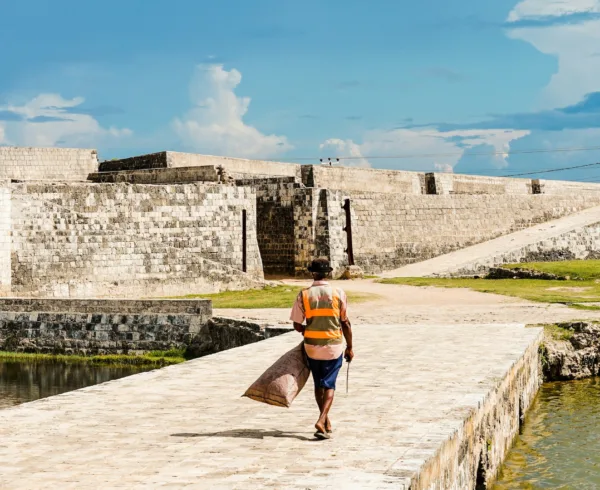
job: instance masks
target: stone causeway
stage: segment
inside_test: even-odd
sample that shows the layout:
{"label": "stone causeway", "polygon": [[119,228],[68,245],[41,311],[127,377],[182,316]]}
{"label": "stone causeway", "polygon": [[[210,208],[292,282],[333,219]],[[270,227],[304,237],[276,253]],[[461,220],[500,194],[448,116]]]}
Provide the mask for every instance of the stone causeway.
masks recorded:
{"label": "stone causeway", "polygon": [[223,489],[271,488],[401,488],[415,490],[429,488],[458,489],[475,488],[476,474],[492,479],[518,430],[520,422],[540,383],[537,354],[543,331],[516,325],[420,326],[362,325],[355,327],[357,354],[349,373],[348,395],[346,391],[346,365],[341,373],[332,418],[335,438],[320,443],[312,439],[317,412],[312,395],[311,379],[290,409],[271,407],[241,397],[247,387],[278,357],[301,341],[295,332],[180,364],[29,403],[0,411],[0,488],[13,490],[55,488],[200,488]]}

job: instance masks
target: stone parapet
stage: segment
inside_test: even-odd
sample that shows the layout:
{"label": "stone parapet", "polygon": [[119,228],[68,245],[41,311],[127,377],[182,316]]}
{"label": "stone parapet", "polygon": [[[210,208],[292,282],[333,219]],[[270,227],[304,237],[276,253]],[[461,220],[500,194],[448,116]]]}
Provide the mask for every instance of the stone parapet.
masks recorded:
{"label": "stone parapet", "polygon": [[211,302],[207,300],[173,301],[163,300],[103,300],[99,299],[83,300],[65,300],[9,298],[0,300],[0,351],[81,354],[107,354],[140,353],[155,350],[183,349],[210,319],[212,314]]}
{"label": "stone parapet", "polygon": [[201,167],[205,166],[222,167],[231,174],[240,174],[272,176],[285,176],[300,177],[300,165],[296,164],[258,160],[254,160],[187,153],[166,151],[152,154],[138,156],[124,159],[107,161],[100,163],[99,171],[104,172],[167,168]]}
{"label": "stone parapet", "polygon": [[142,184],[176,184],[196,182],[212,182],[216,183],[221,181],[220,176],[219,169],[213,166],[204,166],[200,167],[174,168],[164,168],[105,172],[93,173],[89,175],[88,180],[97,183],[119,183]]}
{"label": "stone parapet", "polygon": [[92,149],[46,148],[14,147],[0,147],[0,179],[24,180],[85,181],[90,173],[97,171],[98,167],[97,151]]}

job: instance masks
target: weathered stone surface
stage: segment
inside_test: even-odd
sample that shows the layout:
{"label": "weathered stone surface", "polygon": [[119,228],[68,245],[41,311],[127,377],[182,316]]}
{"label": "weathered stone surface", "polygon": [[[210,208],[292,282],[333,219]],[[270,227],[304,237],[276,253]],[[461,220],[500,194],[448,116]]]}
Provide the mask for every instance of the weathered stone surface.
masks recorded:
{"label": "weathered stone surface", "polygon": [[425,194],[423,187],[425,174],[414,172],[352,167],[318,165],[304,165],[302,169],[302,181],[308,187],[351,192],[373,192],[389,194],[403,194],[416,195]]}
{"label": "weathered stone surface", "polygon": [[89,175],[88,179],[93,182],[98,183],[119,183],[142,184],[177,184],[195,182],[221,182],[221,177],[219,169],[214,166],[204,166],[200,167],[176,168],[168,168],[148,169],[121,171],[93,173]]}
{"label": "weathered stone surface", "polygon": [[11,218],[12,214],[11,209],[11,195],[10,182],[5,180],[0,180],[0,295],[10,292],[11,278]]}
{"label": "weathered stone surface", "polygon": [[490,269],[486,276],[486,279],[528,279],[551,280],[566,280],[567,277],[549,273],[533,270],[517,268],[516,269],[496,268],[490,268]]}
{"label": "weathered stone surface", "polygon": [[140,353],[156,350],[180,349],[189,345],[191,340],[211,318],[211,303],[207,300],[166,301],[76,300],[31,300],[14,298],[0,301],[0,351],[77,354],[115,354]]}
{"label": "weathered stone surface", "polygon": [[[465,175],[449,173],[435,173],[431,174],[435,181],[435,194],[442,195],[471,194],[470,195],[486,194],[493,195],[525,195],[532,194],[532,181],[529,179],[523,179],[469,175]],[[600,186],[597,191],[600,192]]]}
{"label": "weathered stone surface", "polygon": [[[403,265],[419,262],[476,244],[484,242],[592,207],[600,205],[600,194],[593,196],[540,196],[514,195],[509,199],[502,195],[455,195],[419,196],[366,193],[347,193],[351,203],[353,244],[355,263],[369,273],[395,269]],[[341,203],[341,196],[336,200]]]}
{"label": "weathered stone surface", "polygon": [[[12,273],[11,288],[13,294],[62,297],[97,297],[117,295],[121,297],[169,296],[258,286],[263,279],[262,264],[256,236],[256,198],[251,188],[207,184],[166,185],[158,186],[118,184],[67,184],[29,183],[11,185],[12,219],[11,263]],[[243,273],[243,229],[242,218],[244,209],[246,213],[246,257],[247,273]]]}
{"label": "weathered stone surface", "polygon": [[85,181],[90,173],[97,171],[98,167],[97,151],[90,149],[44,148],[5,147],[0,147],[0,179],[35,180]]}
{"label": "weathered stone surface", "polygon": [[231,174],[239,174],[274,176],[287,176],[300,177],[300,165],[296,164],[215,156],[167,151],[118,160],[114,160],[102,162],[99,167],[99,172],[108,172],[129,170],[193,167],[212,166],[220,166],[224,168]]}
{"label": "weathered stone surface", "polygon": [[256,223],[258,244],[265,274],[277,274],[292,275],[294,271],[295,237],[294,232],[295,225],[294,216],[294,191],[302,186],[295,177],[281,177],[260,179],[253,178],[239,179],[235,181],[236,185],[247,186],[252,188],[256,194],[257,200],[257,218]]}
{"label": "weathered stone surface", "polygon": [[557,325],[562,329],[572,332],[571,338],[567,340],[557,340],[548,335],[544,337],[543,358],[544,378],[549,381],[581,379],[600,375],[600,324],[589,322],[571,322]]}
{"label": "weathered stone surface", "polygon": [[293,328],[271,328],[267,325],[229,318],[213,317],[203,325],[197,335],[192,338],[186,351],[186,357],[190,358],[194,358],[222,351],[260,341],[272,337],[290,332]]}
{"label": "weathered stone surface", "polygon": [[358,266],[353,265],[355,266],[347,266],[342,273],[340,278],[342,279],[349,280],[362,278],[364,275],[364,271]]}
{"label": "weathered stone surface", "polygon": [[[555,208],[553,212],[561,212],[567,216],[515,232],[504,236],[419,263],[413,264],[387,272],[383,276],[391,277],[466,276],[484,276],[490,268],[509,263],[581,259],[591,259],[597,257],[600,252],[600,225],[598,221],[600,214],[600,207],[596,206],[576,212],[563,201],[566,208]],[[581,200],[571,202],[584,207],[596,203],[593,198],[582,196]],[[557,196],[547,196],[551,199]]]}

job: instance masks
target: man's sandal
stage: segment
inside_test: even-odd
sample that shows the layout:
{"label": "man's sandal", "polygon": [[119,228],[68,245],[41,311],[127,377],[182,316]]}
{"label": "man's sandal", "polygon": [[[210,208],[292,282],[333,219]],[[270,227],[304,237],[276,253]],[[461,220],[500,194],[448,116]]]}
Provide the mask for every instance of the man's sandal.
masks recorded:
{"label": "man's sandal", "polygon": [[331,438],[331,437],[330,433],[326,432],[317,431],[314,435],[317,439],[322,440],[326,440]]}

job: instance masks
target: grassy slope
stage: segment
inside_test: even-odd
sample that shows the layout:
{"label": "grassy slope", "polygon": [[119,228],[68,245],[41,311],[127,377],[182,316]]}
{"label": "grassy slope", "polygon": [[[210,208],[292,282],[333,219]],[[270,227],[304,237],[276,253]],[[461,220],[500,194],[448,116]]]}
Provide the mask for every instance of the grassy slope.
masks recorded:
{"label": "grassy slope", "polygon": [[[600,302],[600,284],[593,281],[551,281],[528,279],[503,279],[499,280],[473,279],[417,278],[393,278],[380,281],[386,284],[395,284],[417,286],[428,286],[452,288],[466,288],[481,292],[517,297],[533,301],[564,304],[579,303]],[[589,309],[596,308],[590,305]]]}
{"label": "grassy slope", "polygon": [[502,267],[510,269],[518,268],[532,270],[564,276],[569,276],[573,279],[590,280],[600,279],[600,260],[574,260],[572,261],[546,262],[510,264]]}
{"label": "grassy slope", "polygon": [[[207,298],[212,300],[214,308],[230,308],[251,309],[274,308],[291,308],[299,292],[303,288],[288,286],[277,286],[275,287],[267,287],[263,289],[256,289],[240,291],[229,291],[216,294],[200,295],[189,295],[177,298],[182,299]],[[349,301],[354,303],[367,301],[378,298],[376,295],[368,294],[359,294],[347,292]]]}

